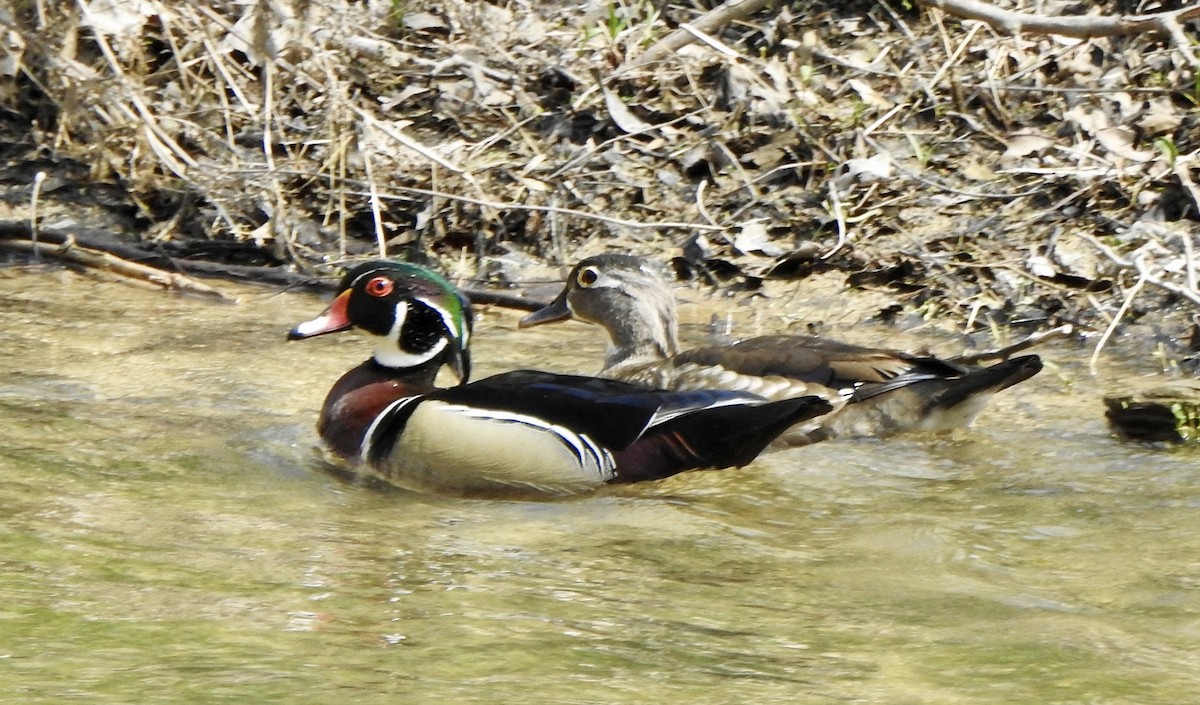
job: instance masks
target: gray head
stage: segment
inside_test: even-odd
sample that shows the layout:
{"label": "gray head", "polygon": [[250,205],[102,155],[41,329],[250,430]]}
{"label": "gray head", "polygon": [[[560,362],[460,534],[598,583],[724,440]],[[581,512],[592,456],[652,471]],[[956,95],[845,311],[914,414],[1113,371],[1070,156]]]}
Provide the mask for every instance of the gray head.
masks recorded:
{"label": "gray head", "polygon": [[564,288],[551,304],[524,317],[518,325],[523,328],[570,319],[580,320],[601,326],[608,332],[612,345],[604,368],[635,359],[664,359],[678,353],[677,320],[674,296],[656,266],[647,260],[630,255],[604,254],[583,259],[571,270]]}

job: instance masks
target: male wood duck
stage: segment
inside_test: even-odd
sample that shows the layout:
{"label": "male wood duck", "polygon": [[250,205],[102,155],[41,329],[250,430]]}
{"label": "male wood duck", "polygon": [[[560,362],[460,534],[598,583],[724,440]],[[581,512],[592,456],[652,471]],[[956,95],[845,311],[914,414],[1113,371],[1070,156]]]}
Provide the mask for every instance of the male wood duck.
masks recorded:
{"label": "male wood duck", "polygon": [[656,269],[644,259],[627,255],[607,254],[584,259],[572,269],[564,289],[549,306],[525,316],[518,325],[522,328],[574,318],[603,327],[612,341],[600,375],[651,387],[682,390],[716,388],[744,390],[775,400],[797,395],[820,395],[834,403],[833,413],[793,428],[779,439],[783,445],[802,445],[837,436],[885,436],[908,431],[933,431],[969,425],[994,393],[1034,376],[1043,366],[1036,355],[1013,358],[986,368],[971,368],[929,356],[852,345],[812,336],[776,335],[751,338],[734,344],[679,351],[674,295]]}
{"label": "male wood duck", "polygon": [[[340,377],[326,397],[317,428],[323,440],[339,457],[399,485],[421,490],[498,494],[533,491],[563,494],[584,491],[605,484],[657,479],[691,469],[735,467],[747,464],[780,433],[793,424],[829,412],[829,404],[813,396],[773,403],[751,393],[723,391],[676,392],[654,391],[613,380],[521,370],[466,384],[470,373],[468,344],[472,319],[468,303],[447,280],[428,270],[401,262],[373,261],[356,266],[341,280],[335,300],[323,314],[290,330],[290,341],[356,328],[375,337],[373,357]],[[460,381],[459,387],[435,388],[435,376],[447,364]]]}

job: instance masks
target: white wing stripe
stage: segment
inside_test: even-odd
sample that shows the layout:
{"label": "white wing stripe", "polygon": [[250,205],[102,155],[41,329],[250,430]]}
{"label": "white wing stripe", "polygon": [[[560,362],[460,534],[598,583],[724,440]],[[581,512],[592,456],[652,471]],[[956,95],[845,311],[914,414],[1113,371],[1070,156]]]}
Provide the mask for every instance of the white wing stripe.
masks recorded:
{"label": "white wing stripe", "polygon": [[702,406],[691,406],[666,412],[660,411],[655,413],[648,424],[648,428],[661,424],[681,416],[705,410],[729,406],[756,406],[767,403],[769,400],[747,396],[739,398],[727,399]]}
{"label": "white wing stripe", "polygon": [[381,422],[386,418],[390,418],[395,411],[412,402],[423,399],[423,396],[412,396],[401,398],[391,403],[375,416],[365,433],[361,442],[359,458],[363,461],[368,461],[375,439],[375,435]]}

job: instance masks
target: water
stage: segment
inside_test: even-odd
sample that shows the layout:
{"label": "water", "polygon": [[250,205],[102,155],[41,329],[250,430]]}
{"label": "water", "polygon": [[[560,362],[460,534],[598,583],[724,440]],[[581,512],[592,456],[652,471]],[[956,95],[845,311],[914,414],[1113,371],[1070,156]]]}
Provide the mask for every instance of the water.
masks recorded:
{"label": "water", "polygon": [[[323,306],[316,297],[242,288],[243,306],[213,304],[57,271],[0,270],[0,478],[0,703],[178,703],[859,703],[902,704],[1194,702],[1200,687],[1200,563],[1196,549],[1200,496],[1196,451],[1154,449],[1112,441],[1103,423],[1098,386],[1080,370],[1087,351],[1048,350],[1055,367],[997,401],[974,430],[942,436],[831,444],[768,455],[740,472],[697,473],[568,500],[537,502],[463,500],[416,494],[340,477],[322,463],[312,425],[331,380],[365,356],[366,344],[354,334],[286,344],[282,334]],[[574,371],[595,369],[600,344],[582,324],[515,332],[515,313],[483,311],[474,357],[482,375],[525,364]]]}

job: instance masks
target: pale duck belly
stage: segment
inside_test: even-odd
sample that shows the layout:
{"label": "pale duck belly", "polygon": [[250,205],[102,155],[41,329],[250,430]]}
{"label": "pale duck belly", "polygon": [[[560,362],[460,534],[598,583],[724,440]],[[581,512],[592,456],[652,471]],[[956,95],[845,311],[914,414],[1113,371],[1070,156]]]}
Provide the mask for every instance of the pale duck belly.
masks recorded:
{"label": "pale duck belly", "polygon": [[389,457],[371,467],[386,480],[411,489],[471,493],[530,491],[555,494],[569,494],[591,490],[611,479],[615,475],[612,456],[583,436],[541,420],[507,412],[496,412],[426,399],[413,412]]}

